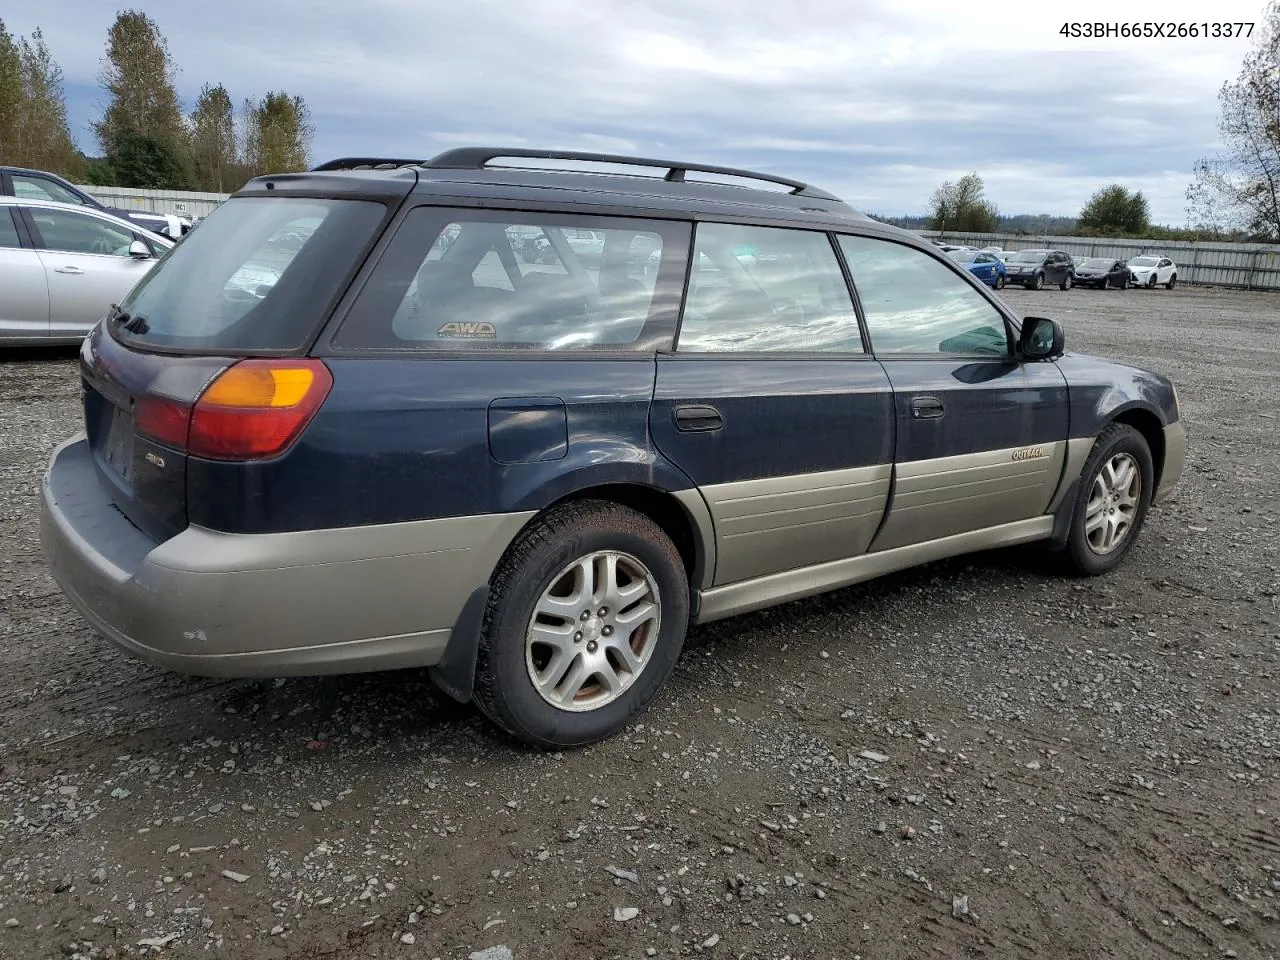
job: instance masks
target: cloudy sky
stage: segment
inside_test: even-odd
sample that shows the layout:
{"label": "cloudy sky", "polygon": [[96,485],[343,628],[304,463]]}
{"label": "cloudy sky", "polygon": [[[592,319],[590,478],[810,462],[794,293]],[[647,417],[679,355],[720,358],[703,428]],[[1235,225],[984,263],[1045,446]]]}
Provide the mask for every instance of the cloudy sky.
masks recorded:
{"label": "cloudy sky", "polygon": [[[223,82],[237,102],[275,88],[304,96],[314,113],[316,160],[351,154],[425,155],[469,143],[607,150],[759,168],[805,179],[832,190],[860,209],[883,214],[921,213],[939,182],[976,169],[1003,212],[1075,215],[1092,190],[1118,180],[1148,193],[1156,221],[1181,224],[1192,163],[1216,145],[1217,89],[1237,73],[1248,39],[1067,39],[1057,33],[1064,22],[1128,19],[1182,22],[1262,20],[1263,0],[1149,4],[852,0],[560,0],[219,0],[214,4],[136,2],[159,24],[180,67],[179,92],[188,108],[203,82]],[[89,126],[104,104],[96,78],[115,4],[99,0],[42,0],[8,5],[3,18],[15,35],[41,28],[64,72],[73,132],[85,150],[97,152]]]}

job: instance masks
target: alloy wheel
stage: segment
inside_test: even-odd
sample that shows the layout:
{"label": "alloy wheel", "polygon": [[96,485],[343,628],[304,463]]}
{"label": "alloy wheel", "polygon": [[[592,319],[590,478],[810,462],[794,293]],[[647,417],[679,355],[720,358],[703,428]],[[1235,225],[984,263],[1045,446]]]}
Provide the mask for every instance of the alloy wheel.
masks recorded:
{"label": "alloy wheel", "polygon": [[1091,551],[1101,555],[1109,554],[1119,547],[1132,531],[1142,493],[1142,479],[1137,461],[1130,453],[1121,452],[1110,458],[1095,475],[1086,509],[1084,528]]}

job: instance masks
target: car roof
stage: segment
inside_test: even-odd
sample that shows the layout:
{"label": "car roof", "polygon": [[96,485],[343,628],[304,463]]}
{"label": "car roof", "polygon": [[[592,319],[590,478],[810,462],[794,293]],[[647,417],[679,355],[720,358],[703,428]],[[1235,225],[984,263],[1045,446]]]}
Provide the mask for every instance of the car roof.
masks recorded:
{"label": "car roof", "polygon": [[[834,230],[849,229],[886,235],[926,247],[933,246],[915,234],[872,219],[826,191],[788,178],[738,169],[612,155],[494,148],[460,148],[427,160],[343,158],[302,173],[263,176],[250,181],[235,196],[261,195],[267,191],[315,196],[362,196],[386,199],[407,194],[480,202],[504,201],[599,215],[625,215],[688,219],[715,218]],[[490,164],[491,159],[526,158],[544,161],[633,167],[649,174]],[[736,178],[744,183],[690,179],[689,174]],[[666,170],[665,176],[653,175],[653,170]],[[752,180],[769,186],[746,186]]]}
{"label": "car roof", "polygon": [[21,206],[37,209],[41,208],[67,210],[102,219],[128,228],[132,231],[139,231],[154,236],[171,245],[174,241],[159,234],[155,234],[139,224],[99,209],[80,204],[75,204],[19,197],[7,195],[0,195],[0,206]]}

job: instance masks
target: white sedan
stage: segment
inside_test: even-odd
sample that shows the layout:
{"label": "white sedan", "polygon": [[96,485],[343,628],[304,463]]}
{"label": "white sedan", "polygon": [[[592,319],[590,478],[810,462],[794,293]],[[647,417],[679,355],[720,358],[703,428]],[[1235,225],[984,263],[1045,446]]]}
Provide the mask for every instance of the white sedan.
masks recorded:
{"label": "white sedan", "polygon": [[1127,264],[1136,286],[1151,288],[1161,285],[1173,290],[1177,281],[1177,268],[1175,263],[1167,257],[1149,256],[1140,256],[1130,259]]}
{"label": "white sedan", "polygon": [[0,347],[79,342],[112,305],[120,302],[175,243],[121,218],[82,206],[0,195],[0,325]]}

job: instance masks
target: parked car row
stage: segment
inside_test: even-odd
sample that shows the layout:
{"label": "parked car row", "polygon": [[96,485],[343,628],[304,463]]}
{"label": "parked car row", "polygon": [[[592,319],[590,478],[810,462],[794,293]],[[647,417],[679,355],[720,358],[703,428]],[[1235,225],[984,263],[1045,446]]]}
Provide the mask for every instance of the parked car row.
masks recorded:
{"label": "parked car row", "polygon": [[135,209],[109,207],[91,195],[62,178],[49,172],[16,167],[0,166],[0,196],[10,196],[26,200],[41,200],[84,207],[126,219],[151,232],[175,241],[191,229],[192,221],[187,218]]}
{"label": "parked car row", "polygon": [[1177,283],[1177,266],[1169,257],[1150,255],[1137,256],[1127,260],[1108,257],[1074,257],[1061,250],[1039,248],[1013,251],[991,247],[980,249],[970,246],[932,242],[950,257],[963,265],[979,279],[999,290],[1010,282],[1037,291],[1048,285],[1056,285],[1064,291],[1076,285],[1104,289],[1126,289],[1131,286],[1173,289]]}

